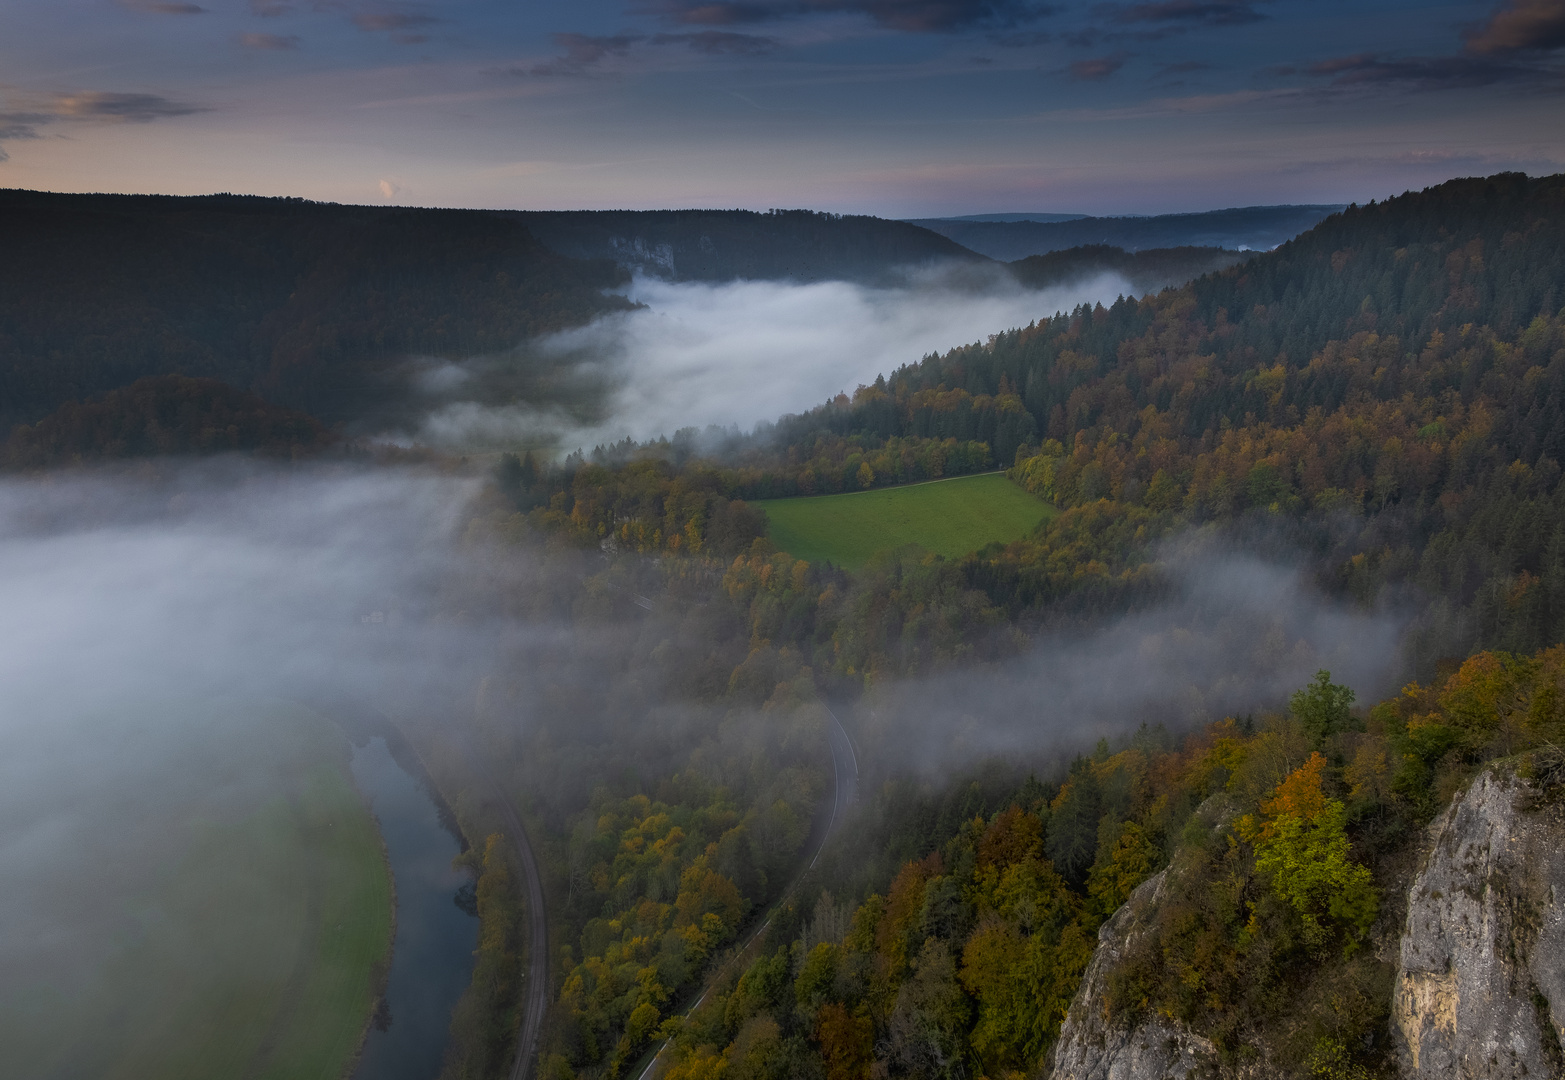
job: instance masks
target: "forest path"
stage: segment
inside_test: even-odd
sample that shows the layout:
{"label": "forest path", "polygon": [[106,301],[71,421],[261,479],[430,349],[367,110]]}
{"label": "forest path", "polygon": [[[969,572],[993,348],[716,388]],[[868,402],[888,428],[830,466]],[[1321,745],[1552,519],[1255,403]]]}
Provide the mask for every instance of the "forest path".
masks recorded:
{"label": "forest path", "polygon": [[[833,768],[833,799],[831,816],[810,859],[788,884],[779,897],[779,904],[793,892],[807,873],[814,869],[824,848],[845,819],[848,809],[857,801],[859,770],[856,753],[850,738],[833,711],[826,705],[830,722],[827,733]],[[710,973],[694,1003],[685,1010],[684,1016],[688,1017],[700,1006],[711,989],[728,971],[733,962],[748,953],[770,925],[771,917],[770,912],[739,949]],[[668,1045],[667,1040],[656,1048],[644,1069],[638,1075],[638,1080],[648,1080]]]}

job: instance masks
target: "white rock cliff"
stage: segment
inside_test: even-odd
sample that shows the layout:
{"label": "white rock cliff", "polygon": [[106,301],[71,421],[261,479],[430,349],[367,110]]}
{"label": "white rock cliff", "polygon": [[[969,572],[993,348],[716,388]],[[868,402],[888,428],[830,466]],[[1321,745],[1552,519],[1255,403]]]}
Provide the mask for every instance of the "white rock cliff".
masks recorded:
{"label": "white rock cliff", "polygon": [[1431,825],[1431,848],[1409,891],[1407,920],[1402,938],[1392,1021],[1400,1046],[1402,1075],[1411,1078],[1536,1078],[1562,1075],[1560,1044],[1565,1031],[1565,835],[1565,815],[1555,806],[1533,808],[1530,786],[1505,772],[1489,769]]}

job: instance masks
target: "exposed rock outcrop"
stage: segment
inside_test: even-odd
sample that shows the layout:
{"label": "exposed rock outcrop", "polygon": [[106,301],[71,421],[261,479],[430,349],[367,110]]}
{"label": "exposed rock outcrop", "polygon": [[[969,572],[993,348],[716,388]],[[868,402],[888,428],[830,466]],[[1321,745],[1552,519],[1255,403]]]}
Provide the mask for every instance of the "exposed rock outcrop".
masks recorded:
{"label": "exposed rock outcrop", "polygon": [[1052,1080],[1201,1080],[1218,1075],[1217,1050],[1211,1042],[1179,1026],[1150,1019],[1128,1030],[1113,1025],[1105,1013],[1105,980],[1144,929],[1148,913],[1157,905],[1168,876],[1167,868],[1142,883],[1119,910],[1099,929],[1099,944],[1065,1020],[1053,1056]]}
{"label": "exposed rock outcrop", "polygon": [[[1408,889],[1406,917],[1396,951],[1397,967],[1391,1024],[1397,1049],[1396,1074],[1406,1080],[1529,1080],[1565,1076],[1565,804],[1542,800],[1534,786],[1505,765],[1486,769],[1429,828],[1424,855]],[[1063,1025],[1048,1074],[1052,1080],[1208,1080],[1266,1075],[1263,1062],[1240,1068],[1221,1065],[1216,1047],[1202,1035],[1162,1019],[1148,1018],[1128,1030],[1114,1025],[1106,1013],[1107,978],[1134,948],[1166,890],[1177,887],[1177,870],[1166,870],[1147,880],[1099,931],[1099,944]]]}
{"label": "exposed rock outcrop", "polygon": [[1431,827],[1431,850],[1410,888],[1393,1008],[1393,1025],[1400,1044],[1402,1075],[1411,1078],[1539,1078],[1565,1075],[1560,1049],[1565,1030],[1565,855],[1565,813],[1557,806],[1535,807],[1531,785],[1502,770],[1488,770]]}

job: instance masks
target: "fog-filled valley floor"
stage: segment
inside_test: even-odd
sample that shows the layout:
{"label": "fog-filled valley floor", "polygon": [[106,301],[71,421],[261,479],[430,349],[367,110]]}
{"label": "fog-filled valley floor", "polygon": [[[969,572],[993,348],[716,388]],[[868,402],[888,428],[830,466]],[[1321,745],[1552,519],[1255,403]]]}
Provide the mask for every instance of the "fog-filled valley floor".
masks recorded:
{"label": "fog-filled valley floor", "polygon": [[[1408,965],[1434,948],[1430,836],[1482,814],[1523,814],[1546,848],[1565,774],[1565,233],[1560,178],[1504,174],[1345,209],[1268,253],[1159,253],[1135,273],[1202,266],[1167,288],[1143,288],[1100,249],[1023,270],[969,257],[902,224],[804,214],[667,214],[650,221],[669,251],[619,236],[620,218],[552,218],[604,247],[551,248],[503,215],[212,200],[36,202],[112,234],[94,337],[61,319],[47,264],[35,307],[0,301],[11,427],[0,468],[0,1074],[24,1076],[312,1076],[652,1080],[1154,1076],[1404,1077],[1469,1051],[1438,1008],[1447,974]],[[1510,961],[1528,1021],[1515,1062],[1552,1062],[1552,924],[1541,916]],[[239,291],[198,269],[231,247],[255,287]],[[749,229],[777,241],[764,260],[729,242]],[[164,276],[137,282],[140,237]]]}
{"label": "fog-filled valley floor", "polygon": [[[929,353],[984,340],[999,329],[1016,328],[1085,304],[1104,304],[1135,290],[1123,276],[1105,273],[1042,289],[1027,288],[999,270],[934,270],[911,274],[905,284],[879,287],[840,281],[808,283],[741,281],[715,284],[637,277],[625,294],[638,307],[533,341],[518,353],[432,366],[418,377],[423,409],[409,427],[388,429],[390,439],[450,448],[558,447],[566,451],[630,439],[640,442],[690,427],[751,428],[817,404]],[[569,373],[582,389],[580,397],[539,406],[536,399],[515,401],[503,390],[516,369],[540,363]]]}
{"label": "fog-filled valley floor", "polygon": [[[717,926],[697,922],[716,948],[743,925],[749,905],[776,895],[829,791],[818,744],[826,714],[798,653],[743,633],[749,613],[712,572],[507,542],[476,479],[415,469],[217,463],[131,467],[4,483],[5,707],[4,987],[7,1070],[139,1075],[154,1062],[169,1075],[250,1068],[291,1075],[288,1054],[351,1053],[355,1011],[373,988],[328,943],[383,962],[374,927],[292,928],[338,905],[352,927],[378,909],[361,884],[309,885],[311,871],[272,865],[273,858],[323,859],[340,870],[365,859],[372,881],[381,864],[361,811],[340,802],[353,711],[368,708],[393,718],[428,755],[470,834],[490,795],[460,778],[462,756],[476,746],[548,837],[649,785],[665,800],[718,800],[705,812],[728,820],[713,867],[740,888]],[[837,701],[871,786],[901,775],[941,785],[996,758],[1044,769],[1149,721],[1176,729],[1275,703],[1322,665],[1377,695],[1397,683],[1400,616],[1331,604],[1289,567],[1195,546],[1168,554],[1174,585],[1165,603],[1088,633],[1014,642],[985,664],[884,680],[857,702]],[[358,978],[357,988],[313,990],[345,1012],[337,1051],[276,1047],[277,1012],[298,992],[294,954],[313,933],[315,982]],[[138,979],[159,985],[129,1013],[113,1003]],[[66,1016],[90,1025],[92,1038],[61,1042]],[[195,1041],[167,1059],[164,1040]],[[202,1000],[243,1014],[246,1029]],[[267,833],[302,828],[303,843]],[[730,854],[734,833],[753,835]]]}

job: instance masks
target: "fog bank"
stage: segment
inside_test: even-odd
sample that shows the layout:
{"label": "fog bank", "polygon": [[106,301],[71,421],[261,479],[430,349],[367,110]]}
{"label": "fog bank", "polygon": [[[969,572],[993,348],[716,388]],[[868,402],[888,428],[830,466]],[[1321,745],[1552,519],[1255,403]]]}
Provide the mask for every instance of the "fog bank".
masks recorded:
{"label": "fog bank", "polygon": [[[429,412],[401,438],[454,448],[537,446],[590,447],[629,436],[641,441],[691,426],[738,426],[747,432],[758,422],[806,410],[907,363],[1069,310],[1080,303],[1109,302],[1132,291],[1125,280],[1109,274],[1042,291],[1024,288],[999,267],[915,273],[899,288],[876,288],[844,282],[798,284],[770,281],[742,281],[716,285],[637,277],[628,296],[644,306],[527,344],[515,357],[493,357],[434,367],[420,379]],[[552,388],[532,381],[528,397],[507,396],[502,387],[507,373],[520,364],[557,373]]]}
{"label": "fog bank", "polygon": [[[176,995],[222,965],[213,953],[243,952],[244,943],[204,937],[185,910],[220,911],[232,885],[188,869],[193,849],[278,799],[293,768],[307,767],[334,744],[309,707],[330,694],[382,700],[404,670],[442,690],[462,665],[433,663],[430,646],[454,640],[448,632],[407,646],[384,633],[388,612],[414,620],[434,609],[452,556],[451,539],[472,487],[447,478],[388,473],[313,473],[220,462],[0,481],[0,731],[0,986],[0,1070],[16,1075],[93,1074],[109,1060],[95,1057],[137,1032],[71,1030],[78,1008],[102,1018],[140,1016],[137,1003],[100,1000],[126,986],[126,966],[153,963],[169,985],[149,985],[151,995]],[[297,883],[278,881],[275,901],[253,895],[251,907],[288,906]],[[169,905],[162,882],[181,873],[192,886]]]}
{"label": "fog bank", "polygon": [[[556,808],[582,801],[597,783],[653,782],[708,739],[763,747],[766,733],[797,718],[713,699],[751,650],[743,620],[711,577],[663,576],[659,562],[489,546],[471,526],[478,484],[458,477],[392,469],[296,468],[221,461],[0,480],[0,737],[8,751],[0,757],[0,1046],[30,1036],[41,1003],[90,993],[105,968],[150,925],[179,926],[170,914],[136,901],[185,849],[189,836],[168,821],[207,825],[240,816],[276,793],[255,777],[254,762],[286,759],[276,743],[294,740],[337,700],[365,704],[432,732],[470,726],[476,743],[519,756],[536,736],[562,749],[537,801]],[[1037,640],[1011,660],[877,686],[844,715],[875,775],[911,770],[937,777],[995,756],[1046,772],[1052,760],[1149,722],[1179,726],[1279,705],[1323,666],[1370,702],[1397,686],[1401,613],[1365,612],[1324,600],[1299,568],[1193,542],[1163,555],[1174,588],[1163,605],[1086,633]]]}
{"label": "fog bank", "polygon": [[878,768],[940,775],[995,757],[1033,761],[1088,750],[1101,738],[1113,738],[1146,723],[1178,731],[1228,716],[1285,708],[1289,696],[1323,668],[1356,692],[1360,704],[1371,704],[1393,693],[1405,679],[1401,643],[1413,613],[1407,610],[1366,610],[1322,596],[1302,565],[1267,560],[1204,538],[1190,538],[1168,545],[1162,561],[1174,588],[1167,602],[1080,635],[1056,635],[1036,642],[1015,660],[881,687],[854,710],[865,740],[876,748]]}

